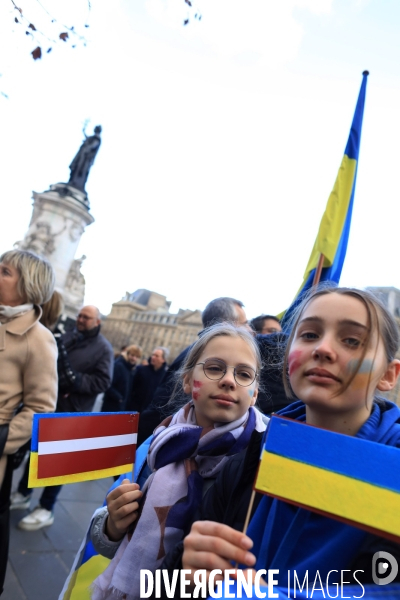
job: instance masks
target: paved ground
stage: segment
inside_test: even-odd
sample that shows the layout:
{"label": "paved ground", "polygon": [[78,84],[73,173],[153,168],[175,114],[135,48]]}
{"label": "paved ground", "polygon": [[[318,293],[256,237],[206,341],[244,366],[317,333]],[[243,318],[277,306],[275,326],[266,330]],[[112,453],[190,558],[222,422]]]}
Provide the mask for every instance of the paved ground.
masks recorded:
{"label": "paved ground", "polygon": [[[105,479],[66,485],[62,488],[54,510],[55,520],[52,526],[33,532],[22,531],[17,528],[18,521],[26,515],[29,511],[11,510],[11,529],[9,558],[4,591],[1,600],[57,600],[93,513],[103,502],[107,491],[113,482],[113,477]],[[24,464],[14,474],[12,491],[16,490]],[[37,505],[41,492],[41,488],[34,490],[31,505],[34,509]],[[102,394],[96,401],[93,411],[100,410]]]}
{"label": "paved ground", "polygon": [[[11,535],[9,559],[4,592],[0,599],[9,600],[57,600],[94,510],[103,502],[106,492],[113,482],[111,477],[106,479],[67,485],[63,487],[54,510],[55,518],[53,525],[34,532],[27,532],[17,529],[16,524],[28,511],[15,510],[11,512]],[[33,509],[38,504],[41,488],[34,491],[31,505]],[[14,474],[13,490],[16,488],[21,472],[21,468]]]}

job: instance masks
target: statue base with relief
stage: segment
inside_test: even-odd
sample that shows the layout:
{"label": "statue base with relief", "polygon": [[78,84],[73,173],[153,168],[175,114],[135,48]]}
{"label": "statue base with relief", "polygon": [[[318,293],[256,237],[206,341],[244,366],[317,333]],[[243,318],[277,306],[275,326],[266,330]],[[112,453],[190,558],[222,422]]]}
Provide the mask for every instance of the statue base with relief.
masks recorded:
{"label": "statue base with relief", "polygon": [[15,247],[24,250],[29,250],[49,260],[55,270],[56,280],[56,289],[62,294],[64,301],[64,314],[69,317],[75,319],[78,312],[83,305],[85,292],[85,280],[83,274],[79,271],[85,257],[74,259],[82,235],[86,227],[95,221],[89,210],[89,202],[86,192],[76,189],[71,184],[59,183],[50,186],[49,190],[39,193],[33,191],[33,211],[28,230],[23,240],[16,243]]}

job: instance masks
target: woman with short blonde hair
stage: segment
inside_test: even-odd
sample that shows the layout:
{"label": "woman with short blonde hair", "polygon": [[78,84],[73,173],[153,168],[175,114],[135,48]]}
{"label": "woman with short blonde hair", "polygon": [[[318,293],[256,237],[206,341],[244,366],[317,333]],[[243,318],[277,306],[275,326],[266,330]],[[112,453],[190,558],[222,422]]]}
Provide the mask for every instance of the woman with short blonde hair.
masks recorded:
{"label": "woman with short blonde hair", "polygon": [[9,532],[9,502],[12,478],[12,455],[30,439],[34,413],[50,412],[54,410],[57,397],[57,347],[52,333],[39,322],[43,312],[39,305],[49,300],[53,292],[55,280],[54,272],[49,262],[30,252],[18,250],[3,253],[0,258],[0,460],[0,594],[3,589],[8,554]]}
{"label": "woman with short blonde hair", "polygon": [[55,276],[54,271],[50,263],[46,260],[29,251],[13,250],[3,253],[0,257],[0,263],[4,263],[16,269],[19,274],[19,280],[17,284],[17,288],[19,292],[29,303],[41,305],[50,300],[55,286]]}

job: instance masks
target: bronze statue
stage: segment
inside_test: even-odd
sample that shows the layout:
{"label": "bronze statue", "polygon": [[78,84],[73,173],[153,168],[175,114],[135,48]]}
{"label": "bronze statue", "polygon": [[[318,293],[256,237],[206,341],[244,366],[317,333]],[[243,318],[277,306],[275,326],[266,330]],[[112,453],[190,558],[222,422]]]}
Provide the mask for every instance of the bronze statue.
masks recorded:
{"label": "bronze statue", "polygon": [[85,192],[85,185],[88,177],[89,171],[93,163],[101,143],[100,134],[102,130],[100,124],[94,128],[94,133],[91,137],[86,135],[85,131],[83,131],[85,138],[78,152],[69,166],[70,170],[70,177],[68,183],[70,185],[81,191]]}

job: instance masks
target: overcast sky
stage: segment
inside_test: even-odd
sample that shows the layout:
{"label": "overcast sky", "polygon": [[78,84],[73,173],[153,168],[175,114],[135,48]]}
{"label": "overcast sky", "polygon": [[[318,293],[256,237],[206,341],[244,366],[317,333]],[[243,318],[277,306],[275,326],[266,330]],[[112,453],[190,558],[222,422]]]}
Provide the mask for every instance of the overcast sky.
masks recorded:
{"label": "overcast sky", "polygon": [[[278,313],[287,307],[300,285],[325,206],[340,166],[364,70],[369,71],[356,194],[349,245],[341,282],[347,286],[400,286],[399,251],[399,133],[400,81],[399,2],[395,0],[206,0],[195,4],[203,19],[194,19],[183,0],[93,0],[87,30],[83,26],[88,15],[86,0],[69,0],[62,15],[56,0],[42,0],[42,5],[58,19],[86,33],[88,46],[60,43],[36,63],[30,56],[33,42],[15,22],[11,1],[4,0],[0,8],[0,93],[0,126],[1,196],[0,251],[7,250],[26,233],[32,213],[32,191],[44,191],[53,183],[69,180],[69,164],[83,141],[82,126],[89,119],[88,135],[97,123],[103,126],[102,143],[86,187],[95,221],[83,235],[76,257],[85,254],[86,302],[97,304],[105,315],[127,291],[146,288],[165,295],[172,303],[171,310],[203,308],[213,297],[231,295],[244,301],[249,318],[263,312]],[[54,26],[36,1],[20,0],[25,16],[44,31]],[[189,25],[181,25],[188,15]]]}

